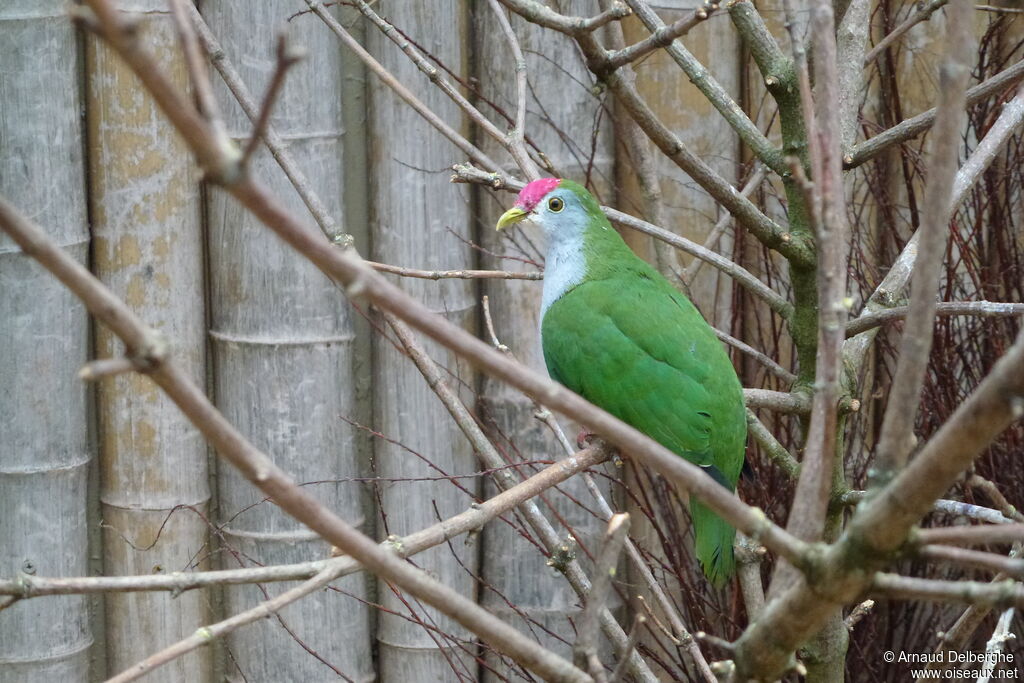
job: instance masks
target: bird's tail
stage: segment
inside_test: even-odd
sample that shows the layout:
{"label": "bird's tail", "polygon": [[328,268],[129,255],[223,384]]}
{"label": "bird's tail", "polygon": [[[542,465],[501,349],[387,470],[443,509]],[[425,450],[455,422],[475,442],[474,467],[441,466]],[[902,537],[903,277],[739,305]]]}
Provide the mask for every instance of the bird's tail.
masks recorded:
{"label": "bird's tail", "polygon": [[704,573],[714,586],[720,587],[733,575],[735,568],[735,560],[733,546],[736,532],[734,528],[715,513],[698,501],[691,500],[691,515],[694,526],[697,557]]}

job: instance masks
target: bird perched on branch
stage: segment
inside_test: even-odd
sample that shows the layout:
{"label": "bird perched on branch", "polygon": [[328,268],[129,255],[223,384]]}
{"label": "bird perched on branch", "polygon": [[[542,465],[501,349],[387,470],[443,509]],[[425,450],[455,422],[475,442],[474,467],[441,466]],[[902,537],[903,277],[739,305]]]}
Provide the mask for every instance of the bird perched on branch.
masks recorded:
{"label": "bird perched on branch", "polygon": [[[731,362],[716,335],[691,302],[650,265],[635,255],[613,228],[593,196],[579,184],[565,179],[541,178],[523,187],[514,205],[497,222],[498,231],[525,220],[542,228],[548,240],[541,310],[541,339],[544,358],[550,377],[700,467],[730,491],[734,490],[743,464],[746,439],[746,415],[741,386]],[[735,563],[733,552],[735,529],[694,498],[691,503],[698,561],[710,581],[719,586],[732,575]]]}

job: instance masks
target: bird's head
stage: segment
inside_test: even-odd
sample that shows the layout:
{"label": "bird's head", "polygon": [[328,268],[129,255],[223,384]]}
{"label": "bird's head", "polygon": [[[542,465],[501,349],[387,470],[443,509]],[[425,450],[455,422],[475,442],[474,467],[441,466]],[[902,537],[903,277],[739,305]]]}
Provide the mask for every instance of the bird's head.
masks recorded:
{"label": "bird's head", "polygon": [[578,238],[590,227],[607,225],[607,220],[593,196],[582,186],[570,180],[554,178],[541,178],[528,183],[520,192],[513,207],[501,216],[496,226],[499,231],[521,222],[530,222],[543,229],[550,241]]}

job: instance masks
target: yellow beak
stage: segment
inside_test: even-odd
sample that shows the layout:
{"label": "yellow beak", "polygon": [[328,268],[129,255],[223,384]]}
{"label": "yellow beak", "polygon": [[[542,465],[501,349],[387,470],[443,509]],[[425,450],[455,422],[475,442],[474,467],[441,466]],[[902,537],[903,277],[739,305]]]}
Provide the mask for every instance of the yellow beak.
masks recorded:
{"label": "yellow beak", "polygon": [[528,212],[519,207],[513,207],[504,213],[499,219],[495,228],[499,231],[522,221],[528,216]]}

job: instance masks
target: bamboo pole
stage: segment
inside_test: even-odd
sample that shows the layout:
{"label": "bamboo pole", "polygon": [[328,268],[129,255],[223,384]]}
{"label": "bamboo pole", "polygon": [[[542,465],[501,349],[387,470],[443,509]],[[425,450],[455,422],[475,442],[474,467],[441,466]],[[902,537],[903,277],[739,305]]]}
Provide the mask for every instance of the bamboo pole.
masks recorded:
{"label": "bamboo pole", "polygon": [[[448,183],[447,167],[462,154],[440,136],[425,132],[420,117],[375,78],[369,82],[368,132],[369,152],[371,255],[373,260],[395,265],[431,269],[457,269],[474,267],[473,251],[461,239],[471,238],[469,190]],[[372,379],[375,429],[415,451],[439,469],[452,474],[476,469],[472,450],[412,363],[380,337],[374,339]],[[466,630],[448,618],[379,582],[379,600],[387,610],[381,612],[377,632],[380,677],[384,680],[453,680],[456,671],[471,678],[477,674],[473,648],[464,649],[415,623],[419,619],[461,639],[472,639]],[[452,1],[439,3],[390,3],[387,18],[457,72],[464,73],[467,5]],[[396,482],[380,486],[379,535],[405,534],[434,519],[447,517],[465,506],[467,498],[448,481]],[[366,46],[383,65],[447,121],[459,128],[460,112],[383,33],[368,24]],[[399,282],[404,290],[464,329],[475,330],[475,282],[448,280],[436,282],[405,279]],[[475,538],[418,555],[416,563],[465,596],[475,596],[478,545]],[[400,446],[377,439],[374,444],[375,476],[397,479],[436,476],[440,473]],[[475,375],[466,363],[433,341],[426,346],[430,355],[472,388]],[[462,482],[475,492],[476,482]]]}
{"label": "bamboo pole", "polygon": [[[488,2],[474,4],[474,73],[483,94],[515,122],[524,106],[525,132],[551,161],[558,176],[590,183],[604,201],[609,203],[613,157],[612,126],[609,117],[600,114],[601,100],[585,87],[592,79],[571,38],[533,25],[513,14],[509,17],[513,34],[525,58],[526,99],[520,100],[514,54]],[[556,652],[570,658],[575,634],[573,623],[580,615],[580,600],[565,578],[546,564],[546,558],[509,525],[490,525],[483,532],[482,574],[486,582],[497,590],[481,593],[482,605]],[[534,401],[500,381],[483,378],[478,407],[489,437],[512,461],[530,458],[532,454],[561,452],[561,447],[546,426],[534,416]],[[538,337],[541,283],[527,281],[495,280],[481,283],[499,341],[508,346],[518,359],[546,375]],[[543,258],[543,238],[529,228],[509,238],[493,229],[510,196],[480,190],[478,241],[492,253]],[[559,522],[559,517],[575,530],[587,548],[597,549],[605,525],[566,496],[554,491],[544,499],[554,510],[538,500],[539,507],[564,539],[570,534]],[[520,177],[527,177],[495,140],[481,133],[477,137],[482,149]],[[481,267],[527,271],[536,270],[536,266],[481,253]],[[590,500],[582,479],[575,478],[559,487],[577,500]],[[487,662],[495,671],[484,671],[483,680],[497,680],[499,675],[516,675],[495,659]],[[586,14],[594,8],[592,2],[563,2],[565,11]],[[512,125],[481,102],[480,107],[503,131]],[[607,605],[614,610],[622,604],[614,593]],[[585,553],[577,549],[577,558],[589,569]],[[553,175],[549,168],[542,175]]]}
{"label": "bamboo pole", "polygon": [[[353,415],[355,406],[353,310],[317,269],[257,226],[254,218],[218,189],[208,195],[214,393],[219,410],[300,482],[321,482],[307,489],[325,505],[356,526],[363,524],[360,485],[331,481],[359,477],[363,470],[354,432],[339,417]],[[248,680],[314,680],[332,675],[325,662],[358,681],[373,678],[369,610],[359,599],[367,597],[367,577],[358,574],[332,584],[345,592],[321,591],[284,609],[277,617],[231,633],[227,641],[233,660]],[[332,37],[311,21],[297,21],[289,28],[287,52],[303,48],[307,58],[292,68],[274,104],[270,124],[295,157],[331,216],[342,216],[344,137],[340,97],[322,96],[341,86],[341,56]],[[300,563],[328,556],[330,547],[314,533],[270,503],[234,467],[219,468],[219,510],[227,545],[240,554],[222,553],[225,569],[256,561],[265,565]],[[201,10],[229,60],[252,92],[264,93],[278,65],[276,33],[281,30],[295,3],[222,0],[204,3]],[[250,158],[253,174],[278,192],[312,232],[320,230],[272,156],[260,143]],[[254,125],[215,74],[215,88],[230,136],[245,149]],[[283,586],[248,586],[228,587],[223,595],[227,614],[240,613],[285,590]]]}
{"label": "bamboo pole", "polygon": [[[168,129],[156,106],[121,60],[94,36],[87,39],[88,140],[91,216],[94,229],[94,270],[100,278],[175,343],[173,352],[182,369],[199,382],[205,381],[205,326],[202,236],[198,176],[185,146]],[[205,562],[195,562],[206,542],[205,516],[209,499],[206,445],[184,416],[141,374],[123,374],[98,381],[101,513],[104,526],[104,572],[110,576],[205,568]],[[173,599],[169,595],[109,594],[105,599],[108,667],[119,671],[207,621],[205,592],[195,591]],[[135,0],[118,3],[139,25],[138,29],[179,87],[186,87],[185,71],[172,19],[163,0]],[[209,653],[199,651],[177,661],[152,679],[156,681],[205,681],[209,670]],[[121,356],[124,348],[108,330],[96,330],[96,355],[102,359]]]}
{"label": "bamboo pole", "polygon": [[[0,568],[1,575],[58,576],[88,571],[87,482],[92,452],[88,429],[87,390],[77,378],[77,370],[88,357],[89,320],[73,296],[23,254],[7,236],[1,236],[0,247],[0,388]],[[81,138],[78,40],[60,1],[34,2],[26,1],[0,4],[0,108],[0,195],[18,196],[26,210],[55,228],[52,238],[79,263],[87,263],[89,243]],[[88,601],[81,595],[14,604],[0,617],[0,682],[88,681],[91,638]]]}

